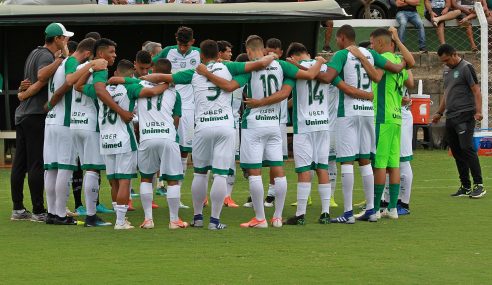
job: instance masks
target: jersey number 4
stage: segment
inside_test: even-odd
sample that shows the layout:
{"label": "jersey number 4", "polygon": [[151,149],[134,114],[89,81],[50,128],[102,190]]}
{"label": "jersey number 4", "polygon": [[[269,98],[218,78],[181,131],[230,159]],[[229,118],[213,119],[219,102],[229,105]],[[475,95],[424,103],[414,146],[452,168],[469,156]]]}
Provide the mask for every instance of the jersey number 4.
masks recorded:
{"label": "jersey number 4", "polygon": [[[319,90],[320,82],[316,80],[308,80],[307,82],[309,94],[309,105],[311,105],[315,102],[313,101],[318,101],[320,105],[321,104],[323,103],[324,97],[323,90]],[[314,89],[313,86],[313,81],[314,83]]]}

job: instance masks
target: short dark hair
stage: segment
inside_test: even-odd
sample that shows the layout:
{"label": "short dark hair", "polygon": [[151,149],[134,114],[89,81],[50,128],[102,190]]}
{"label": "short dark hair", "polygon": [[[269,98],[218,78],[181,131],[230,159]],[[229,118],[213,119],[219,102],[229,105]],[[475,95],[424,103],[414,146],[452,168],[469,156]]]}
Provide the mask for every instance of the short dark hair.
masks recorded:
{"label": "short dark hair", "polygon": [[448,44],[443,44],[440,46],[439,47],[437,52],[438,56],[446,55],[451,56],[455,54],[456,54],[456,49],[452,46]]}
{"label": "short dark hair", "polygon": [[141,50],[137,52],[136,57],[136,62],[144,64],[151,64],[152,62],[152,58],[150,53],[144,50]]}
{"label": "short dark hair", "polygon": [[225,52],[227,49],[228,48],[232,49],[233,46],[232,45],[230,42],[223,40],[219,41],[217,41],[217,44],[219,52]]}
{"label": "short dark hair", "polygon": [[105,38],[101,38],[95,42],[94,48],[93,55],[96,55],[99,50],[105,48],[112,46],[116,47],[117,45],[115,42],[109,39]]}
{"label": "short dark hair", "polygon": [[97,32],[88,32],[85,36],[85,38],[92,38],[96,40],[100,40],[102,38],[100,34]]}
{"label": "short dark hair", "polygon": [[266,47],[268,48],[277,49],[282,49],[282,44],[280,40],[276,38],[271,38],[266,41]]}
{"label": "short dark hair", "polygon": [[342,25],[337,31],[336,35],[337,37],[343,35],[349,40],[354,41],[355,41],[356,35],[355,31],[353,27],[349,25]]}
{"label": "short dark hair", "polygon": [[[73,40],[67,42],[67,47],[70,53],[71,53],[75,52],[79,43],[75,41],[71,41]],[[92,48],[91,51],[93,50]]]}
{"label": "short dark hair", "polygon": [[191,28],[183,26],[182,26],[180,27],[179,27],[175,35],[178,43],[187,43],[193,39],[193,31]]}
{"label": "short dark hair", "polygon": [[87,38],[83,40],[77,45],[77,46],[76,50],[79,51],[83,52],[84,51],[88,51],[93,52],[96,41],[92,38]]}
{"label": "short dark hair", "polygon": [[134,66],[132,62],[126,59],[122,59],[118,62],[117,67],[118,72],[126,72],[134,69]]}
{"label": "short dark hair", "polygon": [[154,64],[154,72],[157,73],[164,73],[168,74],[171,73],[172,65],[170,61],[168,59],[164,58],[159,58]]}
{"label": "short dark hair", "polygon": [[209,59],[213,59],[217,58],[218,54],[218,49],[217,42],[213,40],[208,39],[201,42],[200,47],[201,52],[205,58]]}
{"label": "short dark hair", "polygon": [[304,53],[308,53],[307,49],[302,43],[296,42],[292,42],[289,46],[287,50],[287,57],[291,57],[293,55],[299,55]]}
{"label": "short dark hair", "polygon": [[370,36],[374,38],[383,36],[386,37],[392,38],[392,36],[391,32],[384,28],[378,28],[371,32]]}
{"label": "short dark hair", "polygon": [[249,57],[248,57],[247,53],[242,53],[237,56],[235,61],[238,62],[245,62],[249,61]]}
{"label": "short dark hair", "polygon": [[262,50],[264,47],[263,40],[260,36],[256,35],[251,35],[246,39],[245,46],[246,44],[246,48],[250,48],[251,49],[256,50],[261,48]]}
{"label": "short dark hair", "polygon": [[361,47],[365,48],[369,48],[371,44],[370,41],[361,41],[363,42],[359,42],[358,46]]}

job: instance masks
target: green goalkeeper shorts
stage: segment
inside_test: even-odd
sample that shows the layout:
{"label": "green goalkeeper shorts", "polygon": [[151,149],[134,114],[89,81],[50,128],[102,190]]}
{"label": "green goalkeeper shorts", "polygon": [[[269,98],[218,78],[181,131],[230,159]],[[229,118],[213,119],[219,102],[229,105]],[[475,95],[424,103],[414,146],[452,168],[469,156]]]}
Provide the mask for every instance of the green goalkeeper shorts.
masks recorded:
{"label": "green goalkeeper shorts", "polygon": [[380,124],[376,123],[376,153],[374,159],[374,168],[398,168],[400,163],[400,145],[401,129],[401,125],[395,124]]}

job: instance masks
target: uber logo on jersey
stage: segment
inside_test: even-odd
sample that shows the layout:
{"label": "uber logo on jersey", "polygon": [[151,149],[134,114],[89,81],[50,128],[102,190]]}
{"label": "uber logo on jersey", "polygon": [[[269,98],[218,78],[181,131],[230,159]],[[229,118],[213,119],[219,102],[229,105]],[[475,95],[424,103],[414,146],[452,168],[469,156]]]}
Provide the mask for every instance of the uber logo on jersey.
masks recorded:
{"label": "uber logo on jersey", "polygon": [[196,63],[196,59],[192,58],[190,61],[190,64],[194,66],[195,66],[197,62]]}
{"label": "uber logo on jersey", "polygon": [[178,61],[178,59],[177,58],[173,58],[172,61],[172,63],[177,63]]}

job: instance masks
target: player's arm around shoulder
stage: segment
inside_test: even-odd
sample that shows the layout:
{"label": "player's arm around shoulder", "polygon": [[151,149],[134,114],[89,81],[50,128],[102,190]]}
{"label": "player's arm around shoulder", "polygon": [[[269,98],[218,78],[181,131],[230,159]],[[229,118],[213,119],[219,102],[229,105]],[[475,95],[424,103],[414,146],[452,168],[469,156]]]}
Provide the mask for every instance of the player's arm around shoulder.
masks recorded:
{"label": "player's arm around shoulder", "polygon": [[232,80],[228,80],[214,74],[209,70],[208,69],[206,65],[202,64],[200,64],[196,69],[195,71],[196,73],[205,77],[211,82],[218,87],[223,90],[227,92],[231,92],[235,90],[240,87],[241,87],[239,83],[233,78]]}
{"label": "player's arm around shoulder", "polygon": [[339,77],[338,77],[331,83],[335,86],[345,94],[349,96],[354,98],[368,100],[372,101],[374,97],[373,93],[371,92],[367,92],[354,87],[347,84]]}
{"label": "player's arm around shoulder", "polygon": [[256,108],[274,104],[278,103],[288,98],[296,84],[295,80],[289,79],[291,78],[286,78],[283,83],[281,89],[270,96],[261,99],[245,98],[244,103],[247,107],[252,108]]}

